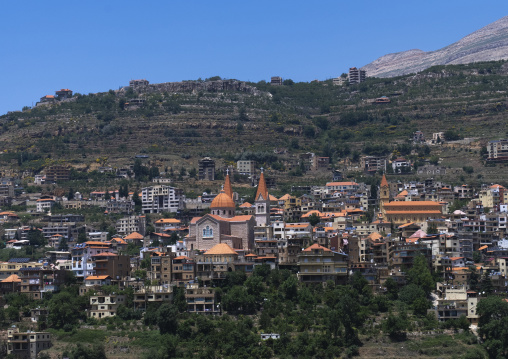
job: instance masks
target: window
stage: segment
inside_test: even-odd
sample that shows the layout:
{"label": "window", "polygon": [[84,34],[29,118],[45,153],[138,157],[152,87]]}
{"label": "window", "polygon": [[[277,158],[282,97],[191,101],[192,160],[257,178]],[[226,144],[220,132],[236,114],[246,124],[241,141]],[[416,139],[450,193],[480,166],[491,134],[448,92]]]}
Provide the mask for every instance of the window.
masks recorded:
{"label": "window", "polygon": [[205,226],[207,227],[203,228],[203,237],[208,238],[213,237],[213,229],[209,227],[211,226]]}

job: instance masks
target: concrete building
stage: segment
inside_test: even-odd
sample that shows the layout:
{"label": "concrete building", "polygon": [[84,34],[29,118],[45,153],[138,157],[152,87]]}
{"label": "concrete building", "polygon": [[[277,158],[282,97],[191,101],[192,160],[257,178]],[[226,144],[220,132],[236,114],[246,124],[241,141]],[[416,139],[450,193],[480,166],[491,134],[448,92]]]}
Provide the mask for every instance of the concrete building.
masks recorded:
{"label": "concrete building", "polygon": [[18,327],[13,327],[8,329],[7,334],[7,355],[13,355],[18,358],[25,358],[36,359],[41,351],[51,347],[51,334],[48,332],[34,332],[30,331],[24,332],[20,332]]}
{"label": "concrete building", "polygon": [[501,161],[508,160],[508,139],[503,139],[495,141],[490,141],[487,146],[488,156],[488,160],[491,161]]}
{"label": "concrete building", "polygon": [[129,86],[132,87],[148,86],[150,82],[145,79],[136,79],[138,80],[133,80],[129,81]]}
{"label": "concrete building", "polygon": [[299,269],[298,276],[299,280],[303,282],[324,282],[331,280],[337,283],[345,283],[348,276],[348,268],[347,255],[333,251],[316,243],[300,252],[298,256],[298,265]]}
{"label": "concrete building", "polygon": [[215,179],[215,161],[209,157],[205,157],[198,161],[198,178],[199,180],[203,180],[214,181]]}
{"label": "concrete building", "polygon": [[55,165],[46,169],[46,182],[53,183],[51,182],[56,182],[69,180],[70,176],[70,167],[66,166],[59,165]]}
{"label": "concrete building", "polygon": [[157,213],[168,212],[175,213],[183,204],[183,190],[169,186],[159,185],[142,188],[142,209],[143,213]]}
{"label": "concrete building", "polygon": [[237,171],[241,174],[246,175],[250,175],[254,174],[256,162],[252,160],[240,160],[238,161],[237,162]]}
{"label": "concrete building", "polygon": [[185,288],[185,297],[188,307],[187,311],[191,313],[214,314],[220,314],[220,309],[218,305],[216,305],[215,298],[215,289],[208,287],[199,287],[199,283],[188,283]]}
{"label": "concrete building", "polygon": [[363,170],[365,173],[374,174],[379,170],[386,171],[387,162],[387,158],[384,156],[363,156],[361,159],[361,166]]}
{"label": "concrete building", "polygon": [[283,84],[283,80],[282,77],[277,76],[273,76],[272,78],[271,76],[271,80],[270,84],[273,85],[281,85]]}
{"label": "concrete building", "polygon": [[124,217],[118,220],[116,224],[116,229],[118,234],[123,235],[127,235],[131,233],[136,232],[143,234],[145,233],[146,221],[146,216],[139,216],[133,215],[135,216],[130,216]]}
{"label": "concrete building", "polygon": [[114,316],[116,315],[116,312],[119,305],[124,303],[125,299],[124,295],[109,294],[111,295],[100,295],[90,296],[90,304],[91,308],[88,312],[88,317],[92,318],[101,319]]}
{"label": "concrete building", "polygon": [[357,67],[353,67],[349,69],[349,83],[352,84],[360,83],[365,81],[366,79],[366,71],[355,68]]}

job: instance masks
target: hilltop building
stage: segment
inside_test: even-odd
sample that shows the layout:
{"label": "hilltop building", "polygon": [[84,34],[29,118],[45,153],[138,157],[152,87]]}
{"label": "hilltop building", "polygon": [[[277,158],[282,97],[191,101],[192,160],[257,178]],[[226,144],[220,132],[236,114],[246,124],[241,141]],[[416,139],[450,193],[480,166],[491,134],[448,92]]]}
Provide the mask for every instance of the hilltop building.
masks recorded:
{"label": "hilltop building", "polygon": [[270,84],[273,85],[281,85],[283,84],[283,80],[282,77],[277,76],[273,76],[272,78],[271,76],[271,80]]}
{"label": "hilltop building", "polygon": [[352,84],[361,83],[365,81],[366,79],[366,72],[365,70],[361,70],[355,67],[353,67],[349,69],[349,83]]}

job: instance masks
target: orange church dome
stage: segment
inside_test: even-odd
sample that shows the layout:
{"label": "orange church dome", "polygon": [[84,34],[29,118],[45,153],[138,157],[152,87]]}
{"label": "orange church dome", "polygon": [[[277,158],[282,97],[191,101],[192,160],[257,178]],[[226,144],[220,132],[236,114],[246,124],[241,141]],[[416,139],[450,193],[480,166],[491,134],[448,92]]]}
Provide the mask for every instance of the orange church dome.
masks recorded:
{"label": "orange church dome", "polygon": [[224,191],[225,190],[221,190],[221,192],[215,197],[210,206],[210,208],[235,208],[236,206],[234,202],[231,197],[228,196]]}

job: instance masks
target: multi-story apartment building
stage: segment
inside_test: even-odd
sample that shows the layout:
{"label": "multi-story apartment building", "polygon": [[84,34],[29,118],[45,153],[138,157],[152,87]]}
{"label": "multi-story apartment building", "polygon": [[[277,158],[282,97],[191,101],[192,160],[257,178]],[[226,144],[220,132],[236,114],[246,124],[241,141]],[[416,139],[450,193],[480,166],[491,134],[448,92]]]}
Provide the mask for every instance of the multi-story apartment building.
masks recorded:
{"label": "multi-story apartment building", "polygon": [[18,275],[21,268],[42,268],[44,264],[36,262],[30,262],[29,258],[12,258],[7,262],[0,262],[0,280],[3,280],[7,278],[12,275]]}
{"label": "multi-story apartment building", "polygon": [[24,332],[20,332],[18,327],[12,327],[7,330],[7,354],[15,356],[17,358],[25,358],[36,359],[41,351],[47,349],[51,348],[51,334],[48,332],[34,332],[30,331]]}
{"label": "multi-story apartment building", "polygon": [[192,313],[213,314],[220,314],[220,309],[215,300],[215,289],[208,287],[199,287],[199,283],[188,283],[185,288],[185,296],[188,308],[187,311]]}
{"label": "multi-story apartment building", "polygon": [[183,204],[183,200],[184,198],[182,190],[173,187],[161,185],[155,185],[157,186],[146,187],[142,189],[142,209],[143,213],[153,213],[170,212],[175,213]]}
{"label": "multi-story apartment building", "polygon": [[355,67],[353,67],[349,69],[349,83],[352,84],[360,83],[365,81],[366,79],[366,72],[365,70],[361,70]]}
{"label": "multi-story apartment building", "polygon": [[182,286],[189,282],[194,280],[196,276],[196,266],[194,261],[185,256],[181,256],[173,259],[172,264],[171,275],[171,279],[173,283],[179,286]]}
{"label": "multi-story apartment building", "polygon": [[282,77],[277,76],[273,76],[272,78],[271,76],[271,80],[270,84],[273,85],[281,85],[283,84],[283,80]]}
{"label": "multi-story apartment building", "polygon": [[298,261],[297,263],[299,268],[298,277],[301,282],[324,282],[331,280],[337,283],[345,283],[348,276],[348,266],[347,255],[333,251],[316,243],[300,252],[298,255]]}
{"label": "multi-story apartment building", "polygon": [[118,220],[116,224],[116,229],[118,234],[123,235],[127,235],[131,233],[135,232],[143,234],[145,233],[146,221],[146,216],[138,216],[134,215],[132,216],[124,217]]}
{"label": "multi-story apartment building", "polygon": [[126,255],[118,255],[114,253],[108,252],[104,252],[92,256],[92,266],[94,269],[94,275],[99,276],[109,276],[115,281],[121,281],[125,280],[129,277],[131,272],[130,261],[130,257]]}
{"label": "multi-story apartment building", "polygon": [[386,171],[387,165],[387,158],[384,156],[363,156],[361,159],[361,167],[365,173],[373,174],[380,170],[385,171]]}
{"label": "multi-story apartment building", "polygon": [[215,161],[209,157],[201,158],[198,162],[198,179],[201,180],[205,180],[214,181],[215,179]]}
{"label": "multi-story apartment building", "polygon": [[112,250],[109,243],[105,243],[96,241],[88,241],[77,245],[71,250],[72,258],[72,270],[78,278],[86,278],[89,276],[95,275],[95,270],[92,258],[93,257],[99,254],[109,252]]}
{"label": "multi-story apartment building", "polygon": [[115,316],[119,305],[124,303],[125,299],[124,295],[109,294],[111,295],[100,295],[90,296],[90,304],[91,308],[88,312],[88,317],[92,318],[101,319],[109,317]]}
{"label": "multi-story apartment building", "polygon": [[250,175],[254,174],[256,162],[252,160],[240,160],[238,161],[237,162],[237,169],[238,173],[246,175]]}
{"label": "multi-story apartment building", "polygon": [[503,139],[495,141],[490,141],[488,145],[487,146],[488,156],[488,160],[498,161],[507,160],[508,160],[508,140],[506,139]]}
{"label": "multi-story apartment building", "polygon": [[60,285],[64,283],[68,275],[68,271],[59,269],[41,268],[34,267],[30,268],[20,268],[21,289],[21,293],[25,294],[30,298],[36,300],[42,299],[42,293],[58,291]]}
{"label": "multi-story apartment building", "polygon": [[69,180],[70,176],[70,168],[67,166],[57,165],[56,165],[49,167],[46,171],[46,182],[53,183],[53,182],[64,181]]}

